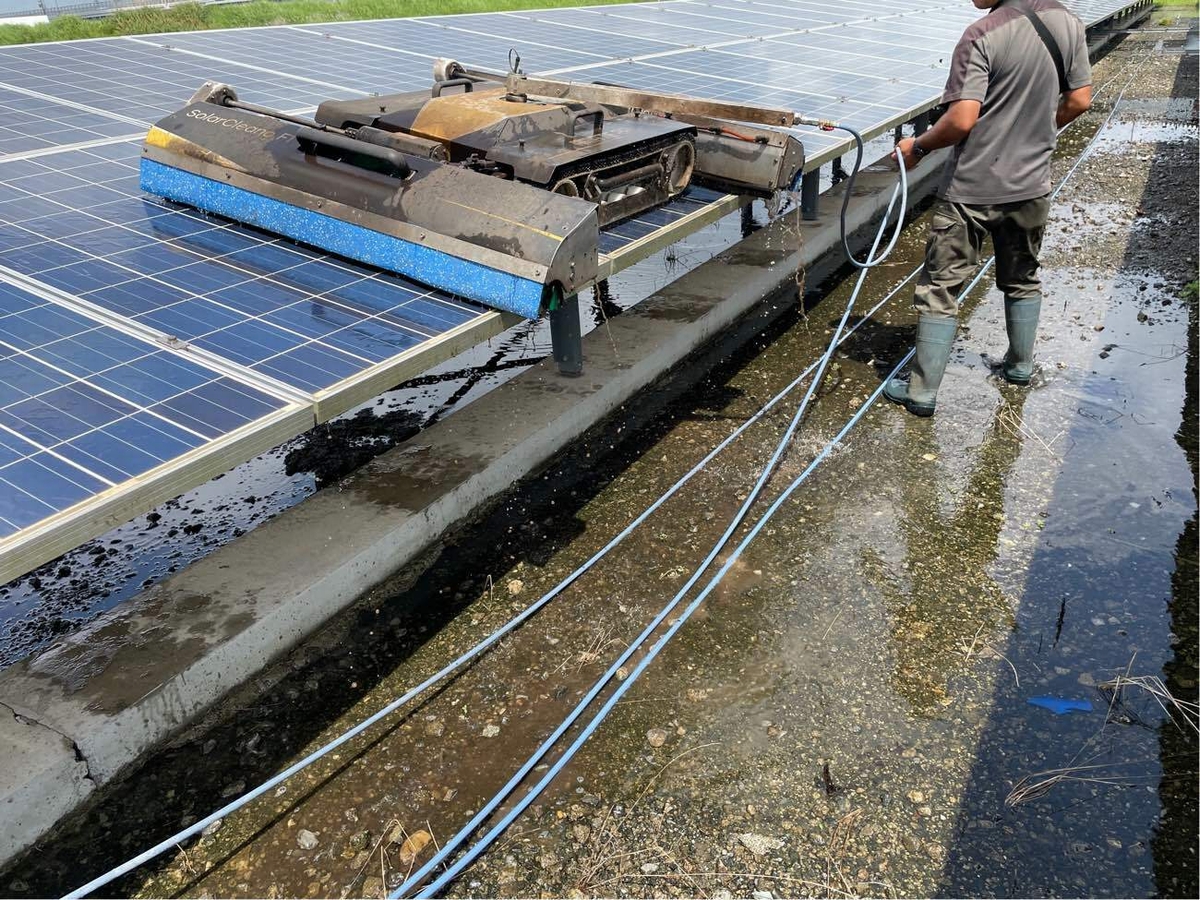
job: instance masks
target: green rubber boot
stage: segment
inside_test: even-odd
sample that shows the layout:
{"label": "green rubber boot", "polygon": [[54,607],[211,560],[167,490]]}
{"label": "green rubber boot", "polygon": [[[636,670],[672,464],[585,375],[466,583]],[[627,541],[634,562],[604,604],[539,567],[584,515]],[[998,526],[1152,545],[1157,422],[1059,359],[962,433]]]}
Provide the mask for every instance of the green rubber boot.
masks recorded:
{"label": "green rubber boot", "polygon": [[911,366],[908,380],[892,379],[885,385],[884,394],[889,400],[905,406],[910,413],[923,417],[933,416],[935,409],[935,398],[948,362],[958,321],[953,317],[921,315],[918,320],[915,355]]}
{"label": "green rubber boot", "polygon": [[1042,301],[1040,294],[1028,298],[1018,299],[1005,298],[1005,316],[1009,345],[1001,366],[1001,372],[1007,382],[1018,385],[1029,385],[1033,370],[1033,352]]}

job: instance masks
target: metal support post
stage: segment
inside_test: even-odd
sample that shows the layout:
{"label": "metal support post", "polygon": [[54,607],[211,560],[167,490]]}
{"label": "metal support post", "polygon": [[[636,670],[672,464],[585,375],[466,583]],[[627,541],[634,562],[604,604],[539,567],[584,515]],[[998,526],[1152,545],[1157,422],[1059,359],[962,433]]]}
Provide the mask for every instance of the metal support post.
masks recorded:
{"label": "metal support post", "polygon": [[754,218],[753,203],[746,203],[741,209],[740,232],[743,239],[748,237],[759,228]]}
{"label": "metal support post", "polygon": [[552,347],[552,353],[560,374],[569,377],[581,376],[583,369],[583,360],[579,302],[577,293],[562,298],[557,307],[549,312]]}
{"label": "metal support post", "polygon": [[919,136],[929,129],[930,125],[930,113],[927,111],[920,114],[913,120],[914,130],[914,136]]}
{"label": "metal support post", "polygon": [[819,196],[820,172],[819,168],[803,173],[801,184],[801,205],[802,219],[809,221],[816,220],[819,215]]}
{"label": "metal support post", "polygon": [[894,131],[894,136],[893,143],[898,144],[902,140],[903,136],[903,125],[896,125]]}
{"label": "metal support post", "polygon": [[848,175],[843,166],[842,157],[838,157],[833,160],[832,167],[832,177],[831,175],[832,184],[836,185],[847,179]]}

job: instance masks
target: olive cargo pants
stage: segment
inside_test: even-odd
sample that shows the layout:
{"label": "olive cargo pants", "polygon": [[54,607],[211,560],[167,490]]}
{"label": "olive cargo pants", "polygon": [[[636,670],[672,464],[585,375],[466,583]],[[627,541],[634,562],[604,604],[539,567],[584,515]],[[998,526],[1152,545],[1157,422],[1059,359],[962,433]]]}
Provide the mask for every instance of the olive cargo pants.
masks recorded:
{"label": "olive cargo pants", "polygon": [[991,234],[996,258],[996,283],[1007,299],[1018,300],[1040,296],[1041,286],[1037,273],[1039,266],[1038,257],[1050,206],[1048,195],[1018,202],[990,205],[973,205],[939,199],[934,210],[923,269],[914,292],[914,305],[920,313],[938,316],[956,316],[958,312],[958,295],[966,282],[975,274],[984,239]]}

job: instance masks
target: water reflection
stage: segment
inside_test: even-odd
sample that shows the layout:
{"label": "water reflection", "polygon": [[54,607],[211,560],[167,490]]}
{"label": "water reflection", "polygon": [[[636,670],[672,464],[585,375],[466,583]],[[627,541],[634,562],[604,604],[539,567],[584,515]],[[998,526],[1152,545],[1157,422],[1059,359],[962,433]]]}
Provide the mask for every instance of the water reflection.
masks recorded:
{"label": "water reflection", "polygon": [[1011,602],[988,572],[998,553],[997,543],[1004,520],[1005,486],[1022,449],[1021,433],[1007,424],[1010,417],[1020,418],[1028,392],[1015,392],[994,411],[984,440],[975,457],[966,488],[958,494],[948,517],[941,512],[938,448],[935,430],[920,422],[907,423],[913,458],[906,465],[919,476],[903,480],[896,523],[905,550],[902,564],[892,568],[876,549],[865,551],[862,562],[873,582],[882,586],[890,616],[895,655],[894,688],[921,715],[935,715],[949,700],[946,681],[968,656],[976,654],[998,634],[1014,626]]}

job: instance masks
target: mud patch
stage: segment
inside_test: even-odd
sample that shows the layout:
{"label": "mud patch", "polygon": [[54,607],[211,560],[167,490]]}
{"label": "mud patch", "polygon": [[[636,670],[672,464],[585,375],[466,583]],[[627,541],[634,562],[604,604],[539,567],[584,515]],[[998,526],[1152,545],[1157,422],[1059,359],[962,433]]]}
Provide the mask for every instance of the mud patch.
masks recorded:
{"label": "mud patch", "polygon": [[312,473],[318,489],[337,482],[376,456],[420,432],[421,417],[410,410],[395,410],[376,415],[371,409],[364,409],[349,417],[336,419],[318,426],[298,439],[284,456],[284,473],[289,476],[299,473]]}

